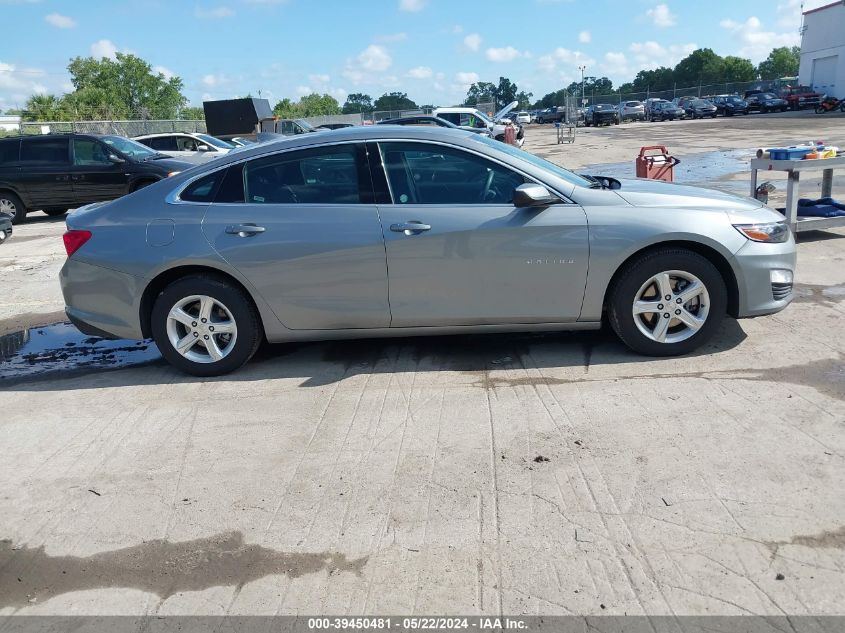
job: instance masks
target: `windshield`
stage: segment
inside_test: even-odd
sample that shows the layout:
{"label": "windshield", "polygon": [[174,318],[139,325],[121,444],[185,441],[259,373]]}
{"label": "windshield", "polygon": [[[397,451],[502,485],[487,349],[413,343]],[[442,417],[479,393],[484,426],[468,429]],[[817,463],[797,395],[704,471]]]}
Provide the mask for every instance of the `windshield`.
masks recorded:
{"label": "windshield", "polygon": [[474,110],[474,114],[483,121],[488,124],[488,126],[492,124],[492,122],[485,114],[478,110]]}
{"label": "windshield", "polygon": [[517,147],[497,141],[485,136],[478,135],[474,137],[479,141],[493,148],[530,163],[533,165],[545,170],[562,179],[576,186],[586,187],[590,187],[592,183],[586,179],[566,169],[539,157],[529,152],[517,148]]}
{"label": "windshield", "polygon": [[302,119],[296,119],[295,122],[296,123],[307,132],[313,131],[316,129],[306,121]]}
{"label": "windshield", "polygon": [[708,101],[702,100],[693,100],[691,103],[692,106],[697,107],[707,106],[710,105]]}
{"label": "windshield", "polygon": [[736,96],[726,97],[726,101],[732,103],[739,103],[743,100]]}
{"label": "windshield", "polygon": [[607,104],[597,104],[595,107],[596,110],[607,110],[614,109],[613,105]]}
{"label": "windshield", "polygon": [[133,140],[118,136],[104,136],[100,139],[109,146],[114,148],[123,155],[136,160],[144,160],[159,155],[157,152],[142,144]]}
{"label": "windshield", "polygon": [[195,137],[213,146],[223,149],[233,149],[235,146],[227,142],[221,140],[209,135],[205,134],[196,134]]}

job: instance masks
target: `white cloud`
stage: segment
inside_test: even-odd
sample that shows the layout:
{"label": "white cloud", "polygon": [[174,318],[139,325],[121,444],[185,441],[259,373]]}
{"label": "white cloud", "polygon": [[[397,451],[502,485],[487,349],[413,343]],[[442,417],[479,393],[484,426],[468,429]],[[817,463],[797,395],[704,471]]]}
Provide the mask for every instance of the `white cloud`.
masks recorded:
{"label": "white cloud", "polygon": [[176,76],[174,72],[167,68],[163,66],[154,66],[152,69],[154,73],[158,73],[164,76],[168,80],[175,76]]}
{"label": "white cloud", "polygon": [[407,76],[411,78],[418,79],[426,79],[432,77],[433,73],[432,69],[428,67],[424,66],[418,66],[408,71]]}
{"label": "white cloud", "polygon": [[400,0],[399,7],[400,10],[410,12],[417,12],[422,10],[427,4],[428,0]]}
{"label": "white cloud", "polygon": [[527,52],[522,52],[511,46],[508,46],[503,48],[488,48],[486,51],[486,56],[489,61],[496,62],[509,62],[522,57],[527,57],[531,56]]}
{"label": "white cloud", "polygon": [[202,77],[201,81],[205,86],[210,87],[219,86],[219,85],[227,82],[227,78],[222,74],[207,74]]}
{"label": "white cloud", "polygon": [[549,54],[541,56],[538,60],[538,66],[543,70],[553,70],[562,66],[572,68],[583,65],[590,66],[595,65],[595,60],[580,51],[573,51],[562,47],[558,47]]}
{"label": "white cloud", "polygon": [[331,79],[329,75],[325,74],[310,74],[309,77],[309,83],[318,85],[330,83]]}
{"label": "white cloud", "polygon": [[475,51],[479,50],[482,40],[481,36],[476,33],[471,33],[464,37],[463,41],[464,45],[468,50]]}
{"label": "white cloud", "polygon": [[384,43],[392,43],[406,41],[408,37],[407,33],[403,32],[399,32],[397,33],[380,35],[375,37],[376,41]]}
{"label": "white cloud", "polygon": [[636,69],[631,70],[635,72],[641,69],[650,70],[663,66],[672,67],[699,47],[694,43],[664,46],[654,41],[632,43],[629,47]]}
{"label": "white cloud", "polygon": [[777,4],[777,13],[779,17],[778,22],[778,26],[785,29],[792,29],[796,30],[800,28],[802,15],[802,0],[786,0]]}
{"label": "white cloud", "polygon": [[392,63],[392,59],[386,48],[374,44],[369,46],[360,53],[357,58],[358,63],[362,69],[375,72],[380,72],[388,69]]}
{"label": "white cloud", "polygon": [[464,28],[460,25],[453,25],[451,28],[451,33],[456,35],[462,33]]}
{"label": "white cloud", "polygon": [[470,85],[479,81],[479,75],[474,72],[458,72],[455,76],[455,80],[458,85],[461,89],[466,90]]}
{"label": "white cloud", "polygon": [[44,82],[48,79],[45,73],[42,69],[22,67],[11,64],[0,62],[0,100],[7,103],[7,108],[12,106],[8,104],[22,105],[33,94],[43,94],[49,91]]}
{"label": "white cloud", "polygon": [[667,4],[658,4],[653,8],[648,10],[646,14],[652,21],[655,26],[662,28],[670,27],[675,25],[677,21],[676,16],[672,14]]}
{"label": "white cloud", "polygon": [[65,29],[71,29],[76,27],[77,23],[73,18],[56,13],[52,13],[45,16],[45,21],[49,24],[58,28]]}
{"label": "white cloud", "polygon": [[592,39],[591,32],[586,30],[579,33],[578,39],[580,43],[590,43]]}
{"label": "white cloud", "polygon": [[295,90],[298,96],[302,97],[313,93],[315,91],[311,87],[307,86],[297,86]]}
{"label": "white cloud", "polygon": [[762,23],[756,16],[752,16],[742,23],[729,19],[721,20],[720,26],[733,34],[738,38],[742,45],[738,52],[740,56],[749,58],[754,62],[758,62],[766,58],[771,50],[776,47],[787,46],[795,46],[800,44],[800,37],[797,31],[776,33],[778,32],[764,30]]}
{"label": "white cloud", "polygon": [[229,7],[225,6],[220,6],[208,9],[198,6],[196,6],[194,13],[195,17],[202,19],[219,19],[229,17],[235,15],[235,11]]}
{"label": "white cloud", "polygon": [[114,43],[107,39],[101,39],[91,45],[90,50],[92,56],[98,59],[106,57],[104,58],[114,59],[118,50],[117,46]]}

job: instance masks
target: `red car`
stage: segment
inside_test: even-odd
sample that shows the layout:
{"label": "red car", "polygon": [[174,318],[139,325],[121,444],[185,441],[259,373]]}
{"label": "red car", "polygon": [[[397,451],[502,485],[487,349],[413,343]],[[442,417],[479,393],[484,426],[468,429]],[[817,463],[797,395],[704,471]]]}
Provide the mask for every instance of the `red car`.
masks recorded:
{"label": "red car", "polygon": [[780,92],[780,96],[787,101],[791,110],[799,110],[806,107],[810,107],[814,108],[820,104],[823,95],[815,91],[811,87],[805,86],[793,86],[787,85],[782,88]]}

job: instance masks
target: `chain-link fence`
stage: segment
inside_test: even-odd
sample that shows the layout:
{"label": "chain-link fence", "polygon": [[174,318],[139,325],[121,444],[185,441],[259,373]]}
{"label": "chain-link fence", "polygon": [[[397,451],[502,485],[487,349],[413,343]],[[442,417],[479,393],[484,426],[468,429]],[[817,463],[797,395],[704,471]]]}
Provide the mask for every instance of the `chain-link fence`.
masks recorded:
{"label": "chain-link fence", "polygon": [[111,134],[130,137],[146,134],[174,132],[206,132],[206,125],[204,120],[125,120],[121,121],[29,121],[18,122],[15,126],[4,124],[5,130],[3,134],[7,136],[20,134],[29,135],[33,134],[70,133]]}
{"label": "chain-link fence", "polygon": [[[607,103],[616,104],[626,101],[643,101],[650,98],[658,98],[670,101],[676,98],[691,96],[706,98],[722,94],[737,94],[744,97],[745,92],[751,90],[768,90],[770,82],[756,80],[745,82],[725,82],[682,87],[675,86],[671,89],[656,91],[650,90],[626,93],[617,92],[601,94],[587,88],[582,95],[587,105],[599,103]],[[581,103],[582,94],[579,90],[575,95],[576,100]]]}

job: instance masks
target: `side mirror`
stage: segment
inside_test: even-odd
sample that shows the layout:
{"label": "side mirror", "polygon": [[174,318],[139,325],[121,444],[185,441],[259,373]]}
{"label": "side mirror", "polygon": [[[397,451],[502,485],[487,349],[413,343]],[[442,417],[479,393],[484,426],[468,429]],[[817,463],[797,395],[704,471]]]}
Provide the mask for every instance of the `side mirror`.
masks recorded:
{"label": "side mirror", "polygon": [[538,184],[526,183],[516,187],[513,194],[513,205],[518,208],[545,207],[561,202],[559,198],[551,193],[546,187]]}
{"label": "side mirror", "polygon": [[211,149],[208,145],[204,144],[201,144],[197,145],[197,151],[204,152],[211,151]]}
{"label": "side mirror", "polygon": [[120,164],[125,163],[125,159],[124,159],[120,157],[115,154],[109,154],[108,156],[108,160],[113,163],[116,164]]}

